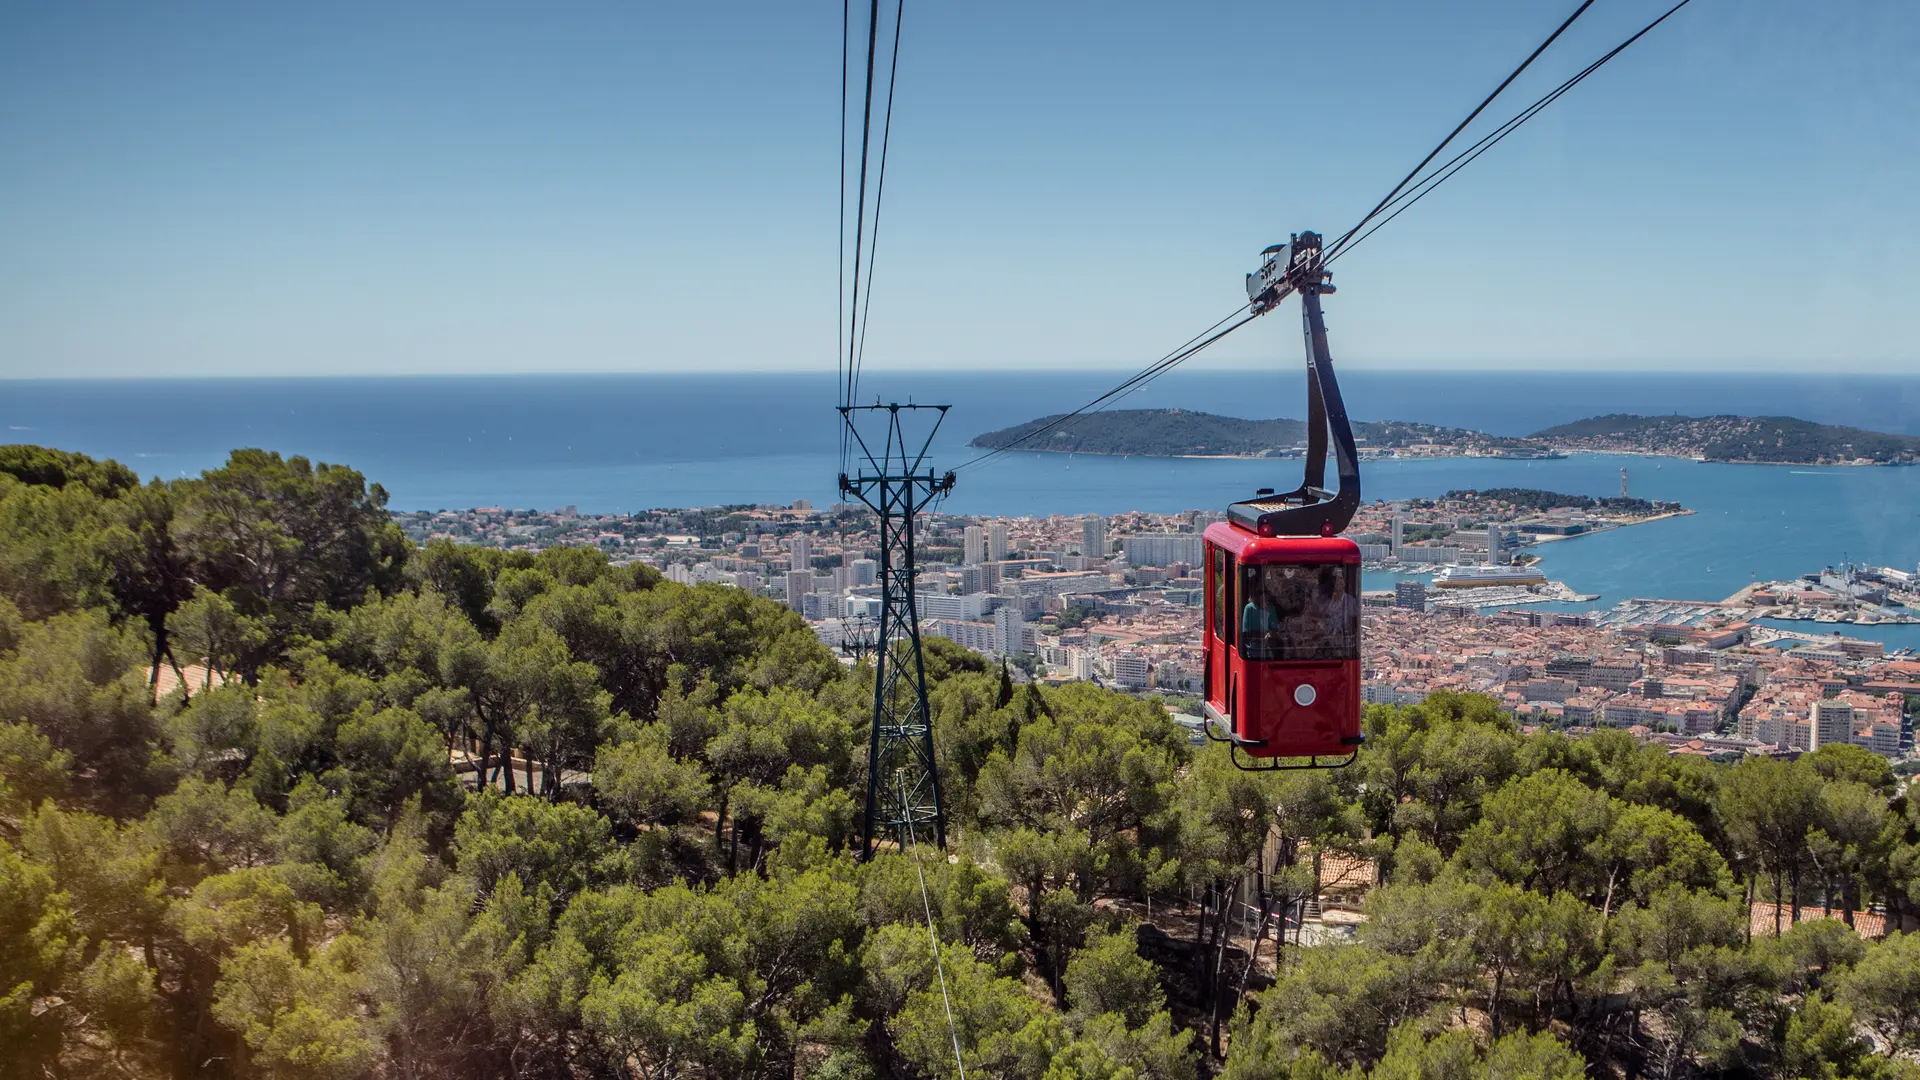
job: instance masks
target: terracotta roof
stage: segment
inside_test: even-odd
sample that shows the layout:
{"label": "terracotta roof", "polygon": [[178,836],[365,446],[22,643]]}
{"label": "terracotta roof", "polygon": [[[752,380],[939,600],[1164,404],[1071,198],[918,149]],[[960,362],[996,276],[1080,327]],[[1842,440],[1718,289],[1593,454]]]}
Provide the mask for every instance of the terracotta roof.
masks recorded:
{"label": "terracotta roof", "polygon": [[[1775,905],[1770,902],[1756,901],[1751,908],[1751,933],[1756,936],[1770,936],[1774,933],[1775,919]],[[1886,923],[1884,915],[1856,910],[1854,917],[1854,929],[1860,937],[1871,940],[1885,937]],[[1805,922],[1821,919],[1843,920],[1843,914],[1840,910],[1802,904],[1798,921]],[[1783,926],[1791,920],[1792,913],[1790,904],[1781,913],[1780,920]]]}
{"label": "terracotta roof", "polygon": [[1363,857],[1350,856],[1329,852],[1321,854],[1320,861],[1321,888],[1325,890],[1367,888],[1374,884],[1377,878],[1377,867],[1374,859]]}

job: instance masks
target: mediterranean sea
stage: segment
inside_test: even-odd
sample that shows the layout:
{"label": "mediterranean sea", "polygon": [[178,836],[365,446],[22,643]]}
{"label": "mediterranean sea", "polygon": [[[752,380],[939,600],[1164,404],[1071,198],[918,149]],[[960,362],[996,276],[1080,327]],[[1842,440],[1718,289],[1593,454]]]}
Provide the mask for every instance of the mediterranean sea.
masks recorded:
{"label": "mediterranean sea", "polygon": [[[830,376],[740,374],[0,381],[0,441],[37,443],[119,459],[149,476],[182,477],[218,465],[232,447],[255,446],[351,465],[386,488],[394,509],[575,506],[589,512],[811,499],[818,507],[834,502],[840,440]],[[1817,468],[1719,464],[1626,455],[1576,455],[1560,460],[1417,459],[1370,462],[1362,476],[1366,499],[1433,496],[1458,487],[1530,486],[1591,495],[1616,494],[1624,467],[1632,495],[1680,502],[1697,513],[1539,547],[1549,575],[1609,603],[1634,596],[1718,601],[1751,580],[1789,577],[1845,561],[1913,568],[1920,559],[1920,467]],[[1412,420],[1514,435],[1605,412],[1782,415],[1920,435],[1920,376],[1591,374],[1355,371],[1341,375],[1351,414],[1361,420]],[[1009,453],[961,472],[944,511],[1002,515],[1179,510],[1221,506],[1260,487],[1297,484],[1298,462]],[[952,405],[930,453],[936,469],[954,468],[982,453],[964,445],[975,435],[1073,408],[1119,381],[1111,372],[887,373],[866,375],[860,397]],[[1302,415],[1303,379],[1289,372],[1175,372],[1125,401],[1126,407],[1181,407],[1251,418]],[[1860,635],[1920,648],[1920,627],[1872,627]]]}

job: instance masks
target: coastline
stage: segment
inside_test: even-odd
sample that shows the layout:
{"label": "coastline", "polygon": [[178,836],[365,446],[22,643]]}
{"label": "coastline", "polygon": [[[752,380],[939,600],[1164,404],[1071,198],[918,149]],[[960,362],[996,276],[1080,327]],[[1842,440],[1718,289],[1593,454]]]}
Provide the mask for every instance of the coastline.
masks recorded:
{"label": "coastline", "polygon": [[1694,515],[1697,511],[1691,508],[1683,508],[1623,521],[1610,521],[1573,535],[1533,534],[1532,546],[1542,546],[1546,544],[1574,540],[1622,528],[1636,526],[1667,519]]}
{"label": "coastline", "polygon": [[[1625,528],[1678,517],[1691,516],[1697,513],[1693,508],[1683,508],[1625,521],[1609,522],[1573,535],[1534,534],[1526,549],[1536,549],[1549,544],[1575,540]],[[1531,559],[1524,565],[1537,566],[1544,561],[1544,556],[1524,550],[1518,553],[1520,557]],[[1410,570],[1404,566],[1395,568],[1391,572],[1427,577],[1432,571]],[[1378,572],[1389,572],[1389,568],[1382,564],[1368,564],[1368,568]]]}
{"label": "coastline", "polygon": [[[1281,461],[1301,461],[1301,455],[1235,454],[1160,454],[1140,452],[1125,453],[1080,449],[1070,450],[1022,446],[1005,451],[1009,453],[1028,453],[1070,456],[1079,455],[1116,458],[1151,458],[1167,460]],[[1397,460],[1479,460],[1504,461],[1555,460],[1553,456],[1517,456],[1473,454],[1388,455],[1362,453],[1361,462],[1387,457]],[[968,448],[992,452],[995,448],[970,441]]]}
{"label": "coastline", "polygon": [[[1795,468],[1869,468],[1874,467],[1893,468],[1912,467],[1920,462],[1881,462],[1863,459],[1841,462],[1790,462],[1743,459],[1710,458],[1662,451],[1616,449],[1558,447],[1555,452],[1564,456],[1591,455],[1653,457],[1709,464],[1772,466]],[[1479,455],[1458,455],[1468,457]]]}
{"label": "coastline", "polygon": [[[1362,454],[1361,461],[1390,457],[1396,460],[1468,460],[1513,461],[1549,460],[1586,455],[1651,457],[1708,464],[1750,465],[1796,468],[1892,468],[1915,467],[1919,462],[1881,462],[1862,459],[1844,462],[1798,461],[1791,462],[1744,459],[1718,459],[1665,451],[1619,449],[1555,447],[1550,455],[1505,455],[1465,453],[1406,455]],[[1138,457],[1171,460],[1277,461],[1298,460],[1298,455],[1236,454],[1159,454],[1144,452],[1123,453],[1109,451],[1076,449],[1072,450],[1021,446],[1005,452],[1122,458]],[[997,448],[969,441],[968,449],[992,451]]]}

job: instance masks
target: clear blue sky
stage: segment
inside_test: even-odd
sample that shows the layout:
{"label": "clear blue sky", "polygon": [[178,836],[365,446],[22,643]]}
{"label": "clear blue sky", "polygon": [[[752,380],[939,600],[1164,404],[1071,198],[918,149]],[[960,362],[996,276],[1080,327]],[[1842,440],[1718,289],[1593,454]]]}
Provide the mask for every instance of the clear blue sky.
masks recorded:
{"label": "clear blue sky", "polygon": [[[0,377],[54,375],[773,369],[830,371],[833,365],[840,6],[827,0],[715,3],[61,3],[0,5]],[[1231,309],[1260,248],[1294,230],[1344,228],[1573,6],[1572,0],[1342,0],[1331,2],[909,2],[868,364],[874,368],[1138,367]],[[1340,359],[1372,367],[1920,370],[1920,5],[1910,0],[1700,0],[1341,263],[1330,315]],[[1665,0],[1601,0],[1517,88],[1510,112],[1664,8]],[[1299,362],[1289,313],[1231,339],[1208,364]]]}

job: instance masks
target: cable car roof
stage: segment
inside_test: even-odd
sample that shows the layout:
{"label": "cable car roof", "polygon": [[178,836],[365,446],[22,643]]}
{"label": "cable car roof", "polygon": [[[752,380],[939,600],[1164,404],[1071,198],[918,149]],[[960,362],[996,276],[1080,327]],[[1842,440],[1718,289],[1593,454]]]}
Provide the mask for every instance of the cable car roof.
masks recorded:
{"label": "cable car roof", "polygon": [[1204,531],[1205,540],[1230,552],[1242,564],[1336,564],[1358,565],[1361,561],[1358,544],[1344,537],[1261,537],[1227,522],[1215,522]]}

